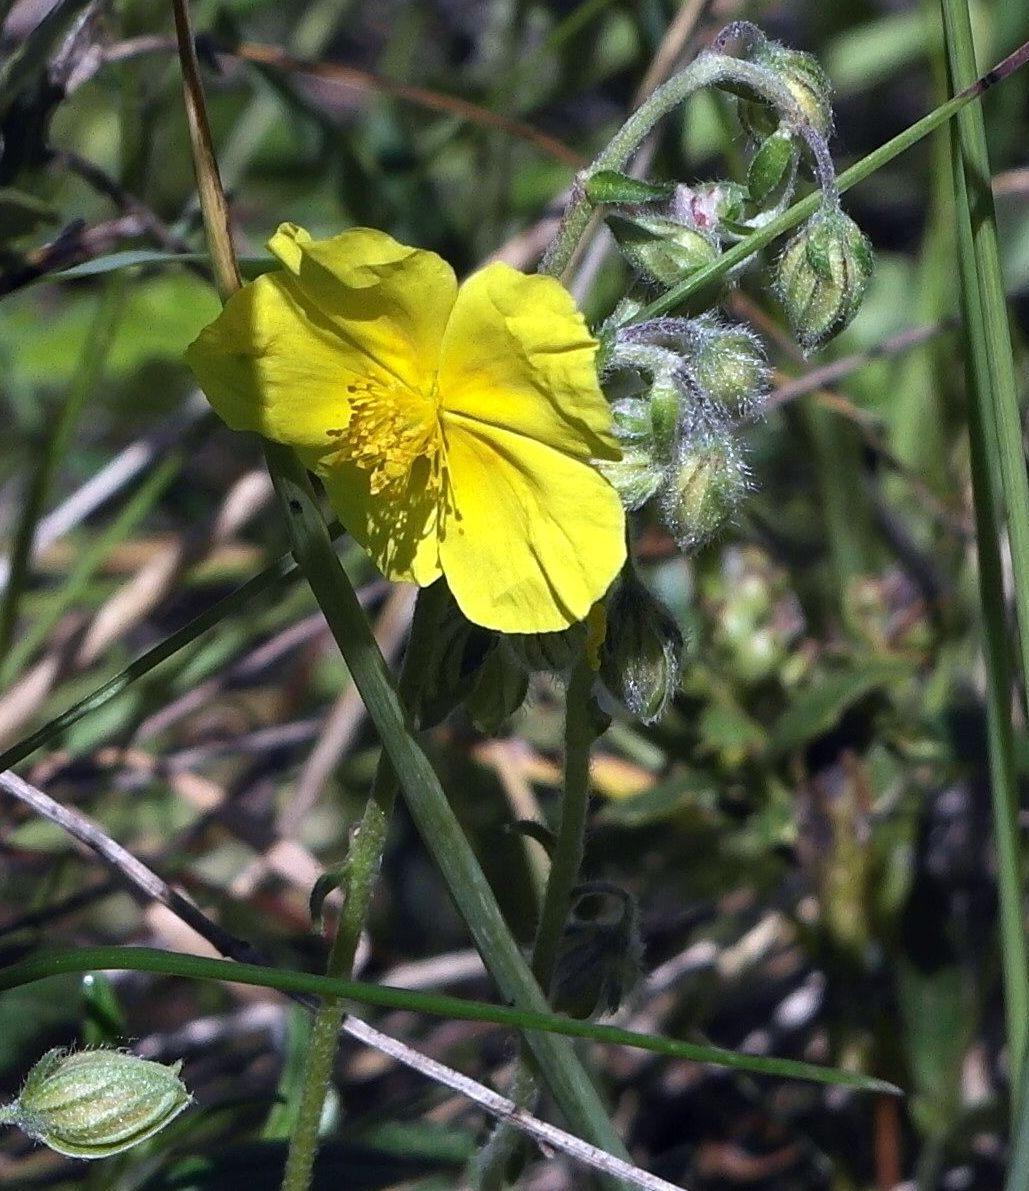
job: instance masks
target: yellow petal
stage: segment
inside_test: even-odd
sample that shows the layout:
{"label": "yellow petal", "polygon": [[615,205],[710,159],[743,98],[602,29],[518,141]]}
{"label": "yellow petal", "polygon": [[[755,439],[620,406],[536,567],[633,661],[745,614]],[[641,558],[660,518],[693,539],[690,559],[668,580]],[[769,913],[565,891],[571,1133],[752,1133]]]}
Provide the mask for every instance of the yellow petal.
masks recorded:
{"label": "yellow petal", "polygon": [[370,476],[367,470],[346,462],[328,467],[319,467],[317,456],[301,454],[305,463],[320,474],[332,507],[354,539],[366,549],[383,575],[394,581],[409,581],[425,587],[441,575],[437,537],[437,493],[425,483],[428,461],[416,462],[402,494],[391,492],[389,500],[370,492]]}
{"label": "yellow petal", "polygon": [[550,445],[572,458],[618,459],[620,455],[611,432],[611,413],[598,384],[595,366],[596,344],[568,292],[553,278],[523,274],[501,263],[491,264],[463,283],[447,325],[440,362],[439,393],[447,418],[500,428]]}
{"label": "yellow petal", "polygon": [[268,246],[295,279],[300,291],[340,340],[341,366],[353,373],[378,382],[392,379],[418,391],[429,391],[435,379],[442,337],[458,290],[452,268],[437,254],[402,245],[386,234],[372,229],[354,228],[328,240],[313,240],[307,232],[291,224],[282,224]]}
{"label": "yellow petal", "polygon": [[345,428],[349,415],[340,367],[340,338],[328,327],[309,318],[309,311],[288,274],[279,272],[262,276],[233,295],[218,318],[201,332],[185,353],[187,361],[215,410],[232,429],[256,431],[271,439],[298,446],[326,446],[328,428]]}
{"label": "yellow petal", "polygon": [[447,445],[452,504],[444,519],[438,552],[447,581],[463,613],[475,623],[504,632],[544,632],[561,630],[586,616],[594,602],[604,594],[625,560],[624,512],[615,490],[588,464],[510,430],[447,423]]}

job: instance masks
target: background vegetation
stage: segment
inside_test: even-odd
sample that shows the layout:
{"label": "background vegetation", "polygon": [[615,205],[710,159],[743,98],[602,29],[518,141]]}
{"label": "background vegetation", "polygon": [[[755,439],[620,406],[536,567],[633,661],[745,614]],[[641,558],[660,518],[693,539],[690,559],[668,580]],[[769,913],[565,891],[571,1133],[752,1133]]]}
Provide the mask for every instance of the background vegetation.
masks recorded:
{"label": "background vegetation", "polygon": [[[642,1166],[695,1191],[735,1188],[1000,1188],[1007,1172],[1012,1060],[1001,983],[1021,926],[998,935],[988,727],[1014,709],[1014,733],[997,755],[1020,778],[1029,764],[1021,684],[988,694],[982,625],[1014,643],[1014,623],[979,593],[964,340],[959,331],[954,189],[945,130],[880,169],[844,200],[877,249],[877,271],[860,317],[828,350],[803,360],[754,266],[727,297],[728,312],[761,330],[777,374],[768,414],[743,430],[754,486],[730,532],[686,561],[655,522],[638,526],[647,583],[674,610],[691,642],[682,688],[666,718],[646,729],[617,712],[595,755],[586,876],[618,884],[637,902],[646,973],[617,1016],[628,1027],[857,1070],[901,1085],[903,1098],[743,1074],[610,1047],[590,1050],[617,1127]],[[0,764],[82,813],[280,968],[322,971],[325,946],[307,911],[314,880],[343,857],[375,769],[378,745],[306,584],[290,575],[249,593],[164,662],[36,738],[30,736],[287,551],[258,448],[218,424],[194,391],[180,353],[219,306],[206,272],[169,7],[150,0],[58,5],[8,2],[0,62],[0,529],[7,542],[0,652]],[[273,227],[286,218],[321,234],[363,224],[444,254],[462,274],[494,254],[532,269],[575,170],[602,148],[636,100],[737,16],[820,58],[836,88],[836,160],[843,169],[946,99],[943,20],[934,4],[507,2],[195,3],[218,153],[241,255],[256,262]],[[108,1040],[183,1066],[198,1103],[147,1152],[86,1169],[7,1133],[0,1140],[0,1182],[13,1187],[275,1188],[304,1044],[306,1015],[270,991],[131,973],[58,977],[0,995],[0,1092],[9,1097],[47,1045]],[[428,736],[430,755],[519,939],[532,938],[543,852],[514,822],[549,818],[560,779],[561,690],[537,676],[526,708],[493,739],[456,714]],[[0,957],[9,964],[47,944],[139,943],[199,953],[205,946],[167,907],[129,895],[109,867],[7,796],[0,788]],[[457,1186],[488,1128],[478,1108],[348,1040],[337,1064],[339,1127],[319,1159],[321,1187]],[[494,997],[439,877],[402,810],[394,824],[359,974],[384,983]],[[1021,364],[1029,264],[1026,78],[1016,73],[983,100],[1017,368]],[[653,143],[651,176],[680,180],[741,175],[743,145],[729,105],[702,96]],[[368,1013],[433,1056],[504,1089],[515,1052],[509,1031],[393,1010]],[[341,552],[390,659],[402,650],[412,593],[388,588],[345,538]],[[1029,11],[1001,1],[972,8],[981,71],[1029,39]],[[600,240],[575,280],[589,316],[604,317],[624,288],[623,264]],[[586,1174],[528,1153],[526,1187],[586,1186]]]}

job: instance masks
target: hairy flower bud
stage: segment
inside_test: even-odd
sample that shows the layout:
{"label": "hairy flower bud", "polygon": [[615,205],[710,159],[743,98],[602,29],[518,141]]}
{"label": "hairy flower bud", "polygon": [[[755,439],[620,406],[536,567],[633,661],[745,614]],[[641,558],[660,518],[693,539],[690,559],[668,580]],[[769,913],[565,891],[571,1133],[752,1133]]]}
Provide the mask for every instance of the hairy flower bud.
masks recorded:
{"label": "hairy flower bud", "polygon": [[669,288],[718,259],[719,252],[717,243],[711,235],[666,217],[654,215],[629,215],[612,213],[607,215],[607,223],[623,254],[641,274]]}
{"label": "hairy flower bud", "polygon": [[[804,117],[822,138],[828,137],[832,130],[831,85],[822,67],[812,55],[786,47],[780,43],[761,38],[749,56],[753,63],[766,69],[782,83],[790,93]],[[762,141],[777,130],[781,122],[781,114],[766,102],[744,99],[738,102],[738,113],[741,123],[755,140]]]}
{"label": "hairy flower bud", "polygon": [[649,449],[641,446],[623,447],[622,459],[614,462],[599,462],[595,465],[617,491],[626,511],[636,511],[655,495],[662,482],[664,470],[660,464],[656,463]]}
{"label": "hairy flower bud", "polygon": [[18,1099],[0,1111],[0,1121],[13,1124],[59,1153],[76,1158],[101,1158],[124,1151],[157,1133],[189,1105],[192,1099],[178,1075],[181,1063],[169,1067],[120,1051],[99,1049],[71,1053],[58,1049],[47,1052],[30,1071]]}
{"label": "hairy flower bud", "polygon": [[726,181],[689,185],[680,183],[676,186],[669,210],[671,217],[679,223],[720,236],[729,233],[733,235],[746,230],[744,223],[748,193],[746,188],[738,183]]}
{"label": "hairy flower bud", "polygon": [[723,407],[731,416],[743,416],[750,412],[765,394],[769,379],[769,369],[758,339],[752,332],[741,326],[710,325],[703,325],[692,363],[698,384],[711,401]]}
{"label": "hairy flower bud", "polygon": [[678,687],[684,651],[683,635],[671,614],[632,574],[623,576],[607,602],[607,631],[601,652],[600,675],[606,687],[635,717],[650,724],[662,716]]}
{"label": "hairy flower bud", "polygon": [[506,643],[525,667],[532,672],[562,672],[570,668],[586,647],[587,629],[585,622],[579,621],[563,631],[532,634],[514,634],[506,637]]}
{"label": "hairy flower bud", "polygon": [[660,496],[660,510],[663,522],[681,550],[687,552],[696,549],[715,536],[733,513],[748,485],[747,470],[730,433],[709,430],[683,440],[678,461],[668,472]]}
{"label": "hairy flower bud", "polygon": [[461,611],[448,589],[430,647],[432,661],[418,698],[417,715],[419,726],[424,729],[437,725],[457,706],[476,684],[480,670],[498,646],[500,635],[470,622]]}
{"label": "hairy flower bud", "polygon": [[806,352],[822,346],[846,327],[859,308],[873,268],[871,248],[855,222],[835,206],[828,206],[817,213],[785,247],[777,264],[776,287],[793,331]]}

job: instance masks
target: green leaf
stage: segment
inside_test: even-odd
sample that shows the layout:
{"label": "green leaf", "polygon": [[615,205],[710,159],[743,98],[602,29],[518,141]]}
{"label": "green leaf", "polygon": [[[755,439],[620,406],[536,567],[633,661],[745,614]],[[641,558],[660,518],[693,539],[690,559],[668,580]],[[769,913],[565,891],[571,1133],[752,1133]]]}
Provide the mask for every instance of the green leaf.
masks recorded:
{"label": "green leaf", "polygon": [[911,676],[912,662],[901,659],[870,659],[843,673],[828,678],[799,693],[791,705],[781,716],[770,732],[771,745],[778,751],[785,753],[802,747],[834,727],[843,713],[873,690],[896,683]]}

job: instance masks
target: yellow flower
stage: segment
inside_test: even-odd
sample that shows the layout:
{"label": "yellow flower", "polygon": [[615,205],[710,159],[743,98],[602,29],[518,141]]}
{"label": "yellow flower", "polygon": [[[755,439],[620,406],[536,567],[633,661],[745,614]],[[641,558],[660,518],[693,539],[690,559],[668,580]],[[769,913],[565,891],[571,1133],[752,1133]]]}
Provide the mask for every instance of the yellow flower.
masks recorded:
{"label": "yellow flower", "polygon": [[506,632],[555,632],[581,619],[605,592],[624,561],[624,513],[615,489],[591,466],[594,459],[618,460],[608,405],[599,389],[594,364],[596,346],[568,292],[553,278],[526,275],[495,262],[458,285],[451,267],[434,253],[402,246],[383,232],[359,228],[320,242],[298,227],[284,223],[269,244],[283,267],[242,288],[187,350],[187,359],[215,409],[228,424],[292,446],[320,477],[341,520],[389,578],[428,585],[443,574],[464,614],[474,623]]}

